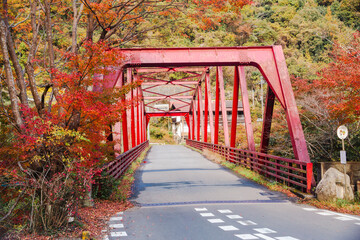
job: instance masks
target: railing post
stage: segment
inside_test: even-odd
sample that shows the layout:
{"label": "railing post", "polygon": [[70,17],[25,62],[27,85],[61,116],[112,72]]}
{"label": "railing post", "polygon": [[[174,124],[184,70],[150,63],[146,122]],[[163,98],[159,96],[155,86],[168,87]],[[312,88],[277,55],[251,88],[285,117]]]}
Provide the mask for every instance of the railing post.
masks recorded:
{"label": "railing post", "polygon": [[312,185],[313,173],[313,163],[307,163],[306,166],[306,173],[307,185],[307,189],[306,190],[308,194],[309,192],[310,194]]}

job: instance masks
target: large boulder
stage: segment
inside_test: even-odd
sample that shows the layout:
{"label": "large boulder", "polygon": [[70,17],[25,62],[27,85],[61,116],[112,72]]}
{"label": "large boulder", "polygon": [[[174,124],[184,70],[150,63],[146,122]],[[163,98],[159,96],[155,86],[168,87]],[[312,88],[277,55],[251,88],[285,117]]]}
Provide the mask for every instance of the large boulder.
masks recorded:
{"label": "large boulder", "polygon": [[350,178],[346,173],[346,183],[345,185],[344,173],[334,168],[329,168],[325,173],[322,179],[319,183],[316,189],[317,198],[321,201],[336,201],[336,199],[345,199],[350,201],[354,200],[354,196],[353,191],[350,185]]}

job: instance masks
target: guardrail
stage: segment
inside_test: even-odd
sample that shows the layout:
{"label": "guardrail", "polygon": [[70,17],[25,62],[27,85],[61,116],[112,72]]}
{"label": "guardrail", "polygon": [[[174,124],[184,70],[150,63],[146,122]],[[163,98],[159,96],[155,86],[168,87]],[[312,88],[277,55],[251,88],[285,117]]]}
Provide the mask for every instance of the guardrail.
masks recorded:
{"label": "guardrail", "polygon": [[313,173],[313,167],[312,163],[301,162],[297,160],[284,158],[267,154],[233,148],[209,143],[196,141],[187,139],[185,144],[200,150],[207,149],[216,153],[224,157],[228,161],[244,166],[261,174],[269,178],[274,178],[277,182],[281,182],[287,183],[288,186],[300,188],[304,192],[310,193],[311,189],[311,185]]}
{"label": "guardrail", "polygon": [[137,159],[140,155],[149,145],[149,141],[146,141],[142,143],[116,157],[116,159],[104,167],[105,171],[111,176],[115,178],[119,178],[127,169],[133,161]]}

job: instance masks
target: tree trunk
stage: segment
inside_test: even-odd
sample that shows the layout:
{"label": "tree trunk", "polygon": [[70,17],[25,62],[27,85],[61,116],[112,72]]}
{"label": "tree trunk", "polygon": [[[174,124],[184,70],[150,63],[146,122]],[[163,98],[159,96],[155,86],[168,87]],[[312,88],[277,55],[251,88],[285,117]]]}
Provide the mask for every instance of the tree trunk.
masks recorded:
{"label": "tree trunk", "polygon": [[[16,81],[17,79],[17,85],[20,90],[20,99],[21,103],[27,106],[28,104],[27,96],[26,91],[26,85],[24,79],[24,74],[22,69],[19,63],[15,50],[15,45],[12,38],[10,31],[8,31],[7,35],[6,33],[7,39],[8,51],[15,70],[17,76]],[[3,0],[3,9],[5,14],[7,14],[8,10],[7,5],[7,0]],[[6,26],[6,29],[9,30],[9,29],[9,25],[7,17],[4,17],[4,21]]]}
{"label": "tree trunk", "polygon": [[[47,0],[44,1],[45,13],[45,25],[46,37],[48,46],[49,64],[49,70],[50,80],[52,84],[54,79],[53,69],[54,70],[55,68],[55,56],[53,46],[51,20],[51,9],[50,2]],[[58,99],[59,93],[57,87],[53,84],[53,86],[52,86],[55,99]],[[64,110],[60,109],[60,113]]]}
{"label": "tree trunk", "polygon": [[16,125],[19,129],[23,126],[23,121],[21,117],[18,98],[16,94],[15,82],[14,79],[9,59],[9,55],[7,45],[7,38],[6,34],[8,34],[8,32],[4,21],[1,17],[0,22],[0,46],[2,51],[5,70],[6,77],[6,81],[8,88],[9,93],[11,102],[11,106],[13,113]]}
{"label": "tree trunk", "polygon": [[93,40],[94,24],[94,17],[92,13],[88,13],[87,24],[86,39],[91,41]]}
{"label": "tree trunk", "polygon": [[83,9],[84,5],[85,4],[81,3],[79,11],[77,8],[77,0],[73,0],[72,2],[73,6],[73,10],[74,14],[72,30],[72,53],[76,53],[77,49],[77,31],[78,23],[82,14]]}
{"label": "tree trunk", "polygon": [[35,77],[34,73],[34,69],[32,63],[35,57],[38,41],[37,39],[38,35],[38,30],[36,22],[36,14],[37,4],[36,0],[30,1],[32,0],[29,0],[30,8],[30,15],[32,31],[33,35],[32,36],[32,42],[30,46],[29,53],[26,65],[25,64],[25,69],[28,76],[28,80],[30,88],[34,101],[36,107],[39,113],[40,113],[42,109],[41,104],[41,99],[39,94],[37,90]]}

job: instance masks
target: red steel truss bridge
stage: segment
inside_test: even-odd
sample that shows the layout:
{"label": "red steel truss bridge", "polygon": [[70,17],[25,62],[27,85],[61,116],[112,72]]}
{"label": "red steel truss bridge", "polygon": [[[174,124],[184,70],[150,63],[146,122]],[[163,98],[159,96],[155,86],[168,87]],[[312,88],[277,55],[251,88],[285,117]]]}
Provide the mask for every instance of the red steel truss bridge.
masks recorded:
{"label": "red steel truss bridge", "polygon": [[[118,178],[149,144],[147,137],[147,126],[151,117],[184,117],[189,128],[188,137],[186,144],[199,150],[208,149],[221,155],[229,161],[243,165],[268,177],[298,188],[309,193],[314,184],[312,165],[309,156],[283,52],[282,46],[264,46],[260,47],[219,47],[197,48],[152,48],[122,49],[123,64],[119,66],[110,66],[114,69],[107,76],[97,76],[98,79],[106,79],[106,87],[116,88],[135,81],[141,81],[141,86],[130,91],[125,98],[129,100],[138,99],[138,104],[133,104],[123,113],[121,121],[113,126],[112,138],[116,141],[115,150],[124,152],[106,167],[109,174]],[[255,146],[254,137],[245,72],[245,68],[250,66],[255,67],[260,71],[268,86],[262,124],[261,143],[259,147]],[[275,99],[279,102],[285,113],[295,160],[268,154],[270,135]],[[241,94],[247,140],[247,149],[235,149],[236,131],[229,132],[229,127],[236,130],[239,90]],[[223,73],[223,67],[234,67],[232,116],[230,126],[227,120]],[[219,122],[221,116],[223,121],[224,144],[219,145]],[[174,107],[168,109],[158,107],[165,102]],[[211,94],[211,81],[215,86],[216,92]],[[214,110],[212,103],[215,99]],[[217,74],[210,74],[212,70]],[[210,76],[216,76],[212,80]]]}

